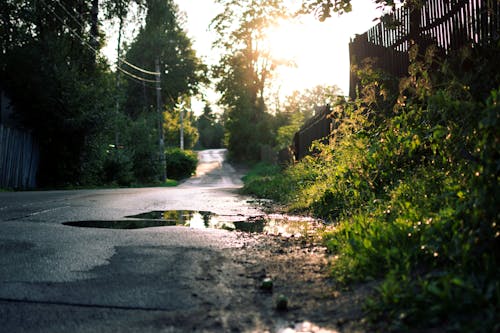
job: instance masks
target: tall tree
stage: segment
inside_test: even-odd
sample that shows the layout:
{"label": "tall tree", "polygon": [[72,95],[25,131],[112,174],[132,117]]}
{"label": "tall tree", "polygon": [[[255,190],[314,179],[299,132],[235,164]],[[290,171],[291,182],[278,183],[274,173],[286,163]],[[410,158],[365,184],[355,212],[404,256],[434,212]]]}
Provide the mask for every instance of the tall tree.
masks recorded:
{"label": "tall tree", "polygon": [[278,63],[271,56],[265,42],[266,27],[268,28],[286,13],[286,9],[283,5],[281,0],[250,0],[240,1],[218,0],[224,7],[224,11],[213,20],[213,26],[218,35],[216,46],[224,50],[220,63],[214,67],[214,75],[217,79],[216,88],[223,95],[220,101],[226,108],[225,114],[226,120],[227,140],[226,144],[232,157],[238,159],[259,159],[260,146],[268,144],[273,140],[270,124],[270,115],[266,114],[265,91],[266,85]]}
{"label": "tall tree", "polygon": [[[143,68],[151,70],[155,69],[155,62],[158,58],[160,63],[162,97],[161,104],[173,107],[177,98],[183,95],[195,95],[198,91],[198,85],[205,80],[206,66],[200,61],[192,47],[191,41],[186,34],[181,25],[178,8],[173,0],[146,0],[147,11],[144,25],[126,53],[126,59],[130,62]],[[133,81],[129,83],[127,91],[126,112],[134,118],[143,111],[156,106],[156,91],[152,89],[141,89],[152,85],[147,83],[139,86]],[[154,76],[148,78],[155,80]]]}
{"label": "tall tree", "polygon": [[224,128],[220,120],[213,111],[209,104],[206,104],[201,115],[196,119],[196,125],[198,129],[199,135],[199,143],[202,148],[221,148],[223,145],[224,132]]}
{"label": "tall tree", "polygon": [[[182,26],[182,20],[177,6],[173,0],[144,0],[144,5],[145,12],[144,21],[137,36],[128,48],[123,62],[119,63],[119,68],[123,73],[122,78],[127,79],[126,84],[122,85],[124,94],[123,108],[125,116],[133,122],[151,118],[158,108],[164,113],[158,117],[158,122],[168,121],[168,125],[160,127],[158,123],[149,127],[148,137],[153,136],[166,138],[166,144],[179,144],[179,112],[175,115],[170,113],[175,112],[177,102],[181,96],[187,99],[198,92],[198,86],[206,80],[206,66],[200,61],[192,47],[191,41],[187,36]],[[158,145],[162,149],[164,140],[159,139],[160,144],[151,145],[148,152],[141,144],[141,149],[135,149],[136,143],[128,141],[128,148],[131,152],[134,169],[138,169],[144,159],[155,161],[161,160],[163,155],[158,159]],[[189,116],[186,122],[186,145],[194,144],[197,138],[197,132],[195,128],[189,126]],[[140,178],[153,180],[158,177],[153,173],[163,169],[160,164],[155,167],[140,170]],[[160,74],[160,95],[156,87],[156,76],[150,73],[157,70],[156,65],[157,60]],[[130,63],[143,69],[139,70],[129,65]],[[141,131],[145,130],[145,126],[140,126]],[[177,122],[177,126],[173,126],[173,122]]]}
{"label": "tall tree", "polygon": [[105,145],[100,134],[110,121],[109,102],[110,81],[106,66],[102,58],[96,56],[96,48],[91,46],[94,39],[88,32],[92,24],[92,2],[88,0],[60,0],[56,2],[45,0],[5,0],[1,5],[2,12],[0,43],[1,47],[0,58],[1,79],[3,87],[11,98],[16,111],[16,115],[23,127],[33,131],[40,145],[41,155],[39,181],[42,185],[53,185],[80,182],[87,178],[89,168],[83,167],[99,155],[98,150]]}

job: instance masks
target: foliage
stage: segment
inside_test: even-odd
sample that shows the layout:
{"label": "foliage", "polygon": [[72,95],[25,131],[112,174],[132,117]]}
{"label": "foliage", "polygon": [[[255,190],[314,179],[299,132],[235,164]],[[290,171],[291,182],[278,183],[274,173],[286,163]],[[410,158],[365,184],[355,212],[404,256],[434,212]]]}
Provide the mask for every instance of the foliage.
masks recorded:
{"label": "foliage", "polygon": [[217,118],[208,104],[204,108],[203,112],[196,120],[196,126],[198,130],[199,134],[199,146],[206,149],[221,148],[223,147],[224,132],[224,128],[222,124],[220,119]]}
{"label": "foliage", "polygon": [[160,164],[159,153],[157,123],[157,119],[156,114],[145,114],[140,115],[137,119],[132,120],[124,115],[125,123],[120,136],[125,150],[130,157],[133,164],[133,169],[134,179],[136,183],[151,184],[158,180],[161,168]]}
{"label": "foliage", "polygon": [[[260,194],[286,202],[290,208],[306,210],[336,224],[335,230],[324,237],[330,251],[336,254],[332,272],[338,281],[345,283],[375,279],[381,281],[376,293],[366,306],[377,331],[440,327],[449,331],[492,332],[498,330],[500,293],[499,274],[500,232],[498,223],[499,191],[498,187],[500,156],[499,146],[500,81],[496,71],[498,60],[494,55],[499,48],[464,50],[456,57],[443,62],[435,58],[432,46],[423,57],[417,58],[417,49],[412,50],[408,77],[400,81],[397,91],[387,76],[368,68],[362,69],[364,84],[357,101],[335,104],[333,113],[337,126],[328,144],[316,145],[317,155],[306,159],[258,184],[254,182],[251,189],[265,189]],[[265,183],[270,183],[284,194],[267,193]],[[467,71],[462,70],[464,63],[475,65]]]}
{"label": "foliage", "polygon": [[[155,69],[155,60],[158,59],[161,76],[161,99],[157,102],[157,91],[153,83],[141,81],[122,75],[120,81],[124,97],[121,103],[125,112],[127,127],[117,144],[125,145],[132,157],[134,175],[137,181],[143,183],[151,183],[155,181],[160,173],[159,152],[159,142],[157,106],[166,111],[162,112],[164,142],[166,146],[178,146],[180,139],[180,100],[189,101],[189,97],[198,92],[198,85],[206,81],[205,74],[206,68],[196,56],[191,43],[182,27],[177,5],[172,1],[148,0],[144,1],[146,13],[144,23],[135,39],[128,48],[126,54],[126,60],[138,66],[151,70]],[[192,113],[182,110],[184,117],[183,125],[185,146],[189,148],[193,147],[197,140],[198,136]],[[129,80],[123,82],[124,77]]]}
{"label": "foliage", "polygon": [[184,146],[188,149],[192,149],[198,140],[199,134],[195,124],[193,112],[187,111],[182,107],[174,107],[173,109],[165,111],[163,114],[164,120],[163,126],[165,135],[165,142],[166,146],[173,147],[179,146],[180,140],[181,125],[180,120],[180,113],[183,112],[183,124]]}
{"label": "foliage", "polygon": [[319,85],[311,89],[307,89],[303,92],[295,91],[285,99],[283,110],[278,116],[282,115],[286,117],[286,119],[278,128],[276,142],[278,150],[287,148],[293,140],[295,134],[305,122],[314,115],[314,113],[324,106],[333,104],[341,93],[337,86],[323,86]]}
{"label": "foliage", "polygon": [[[206,68],[197,57],[190,40],[180,24],[178,8],[173,0],[147,0],[145,23],[128,49],[125,58],[130,62],[140,67],[151,70],[155,70],[155,62],[158,58],[161,75],[161,106],[167,105],[169,109],[175,107],[177,100],[184,95],[192,95],[197,93],[199,83],[206,81],[205,74]],[[155,110],[157,105],[155,83],[140,82],[130,79],[126,88],[126,96],[125,107],[126,113],[133,118],[137,117],[140,113]],[[153,82],[156,77],[150,77]],[[121,66],[126,67],[123,63]]]}
{"label": "foliage", "polygon": [[98,53],[105,36],[99,30],[99,18],[120,19],[120,30],[132,4],[146,11],[146,23],[127,53],[126,60],[147,69],[154,69],[154,59],[159,56],[163,72],[162,86],[163,98],[159,103],[174,105],[171,101],[178,96],[196,94],[198,84],[204,81],[205,66],[196,57],[190,41],[181,27],[177,9],[172,1],[144,0],[80,0],[77,5],[73,0],[48,1],[44,0],[5,0],[0,5],[0,66],[1,88],[13,102],[15,119],[14,125],[33,132],[40,146],[39,186],[68,186],[112,184],[127,185],[134,183],[152,183],[159,175],[158,121],[156,114],[156,102],[155,87],[148,83],[124,80],[111,71],[105,60]]}
{"label": "foliage", "polygon": [[99,181],[96,173],[83,166],[91,166],[98,169],[102,168],[103,158],[107,143],[105,137],[101,133],[106,131],[112,119],[113,100],[109,96],[113,89],[113,83],[106,64],[87,45],[95,45],[97,36],[86,34],[86,29],[92,30],[95,26],[94,17],[89,15],[94,7],[94,2],[82,1],[75,15],[80,15],[82,22],[76,22],[63,13],[65,8],[71,8],[71,1],[65,1],[44,5],[38,2],[26,1],[14,2],[8,1],[2,4],[2,25],[0,63],[2,86],[13,103],[18,125],[32,131],[39,142],[41,154],[38,181],[41,186],[50,186]]}
{"label": "foliage", "polygon": [[245,185],[242,190],[242,193],[249,194],[256,194],[260,197],[273,199],[278,202],[286,202],[287,200],[286,196],[290,191],[290,189],[281,188],[282,186],[290,183],[285,181],[285,176],[281,174],[281,170],[278,166],[260,162],[253,167],[250,172],[245,175],[243,179]]}
{"label": "foliage", "polygon": [[170,179],[179,180],[190,177],[196,170],[197,164],[198,162],[197,155],[195,152],[187,150],[182,150],[178,148],[171,148],[166,151],[167,169],[167,174]]}
{"label": "foliage", "polygon": [[213,20],[214,29],[218,35],[217,46],[223,48],[224,52],[218,65],[213,68],[213,75],[217,79],[216,88],[222,95],[220,102],[225,108],[224,120],[226,132],[225,144],[228,149],[231,158],[239,160],[259,160],[261,147],[274,145],[274,129],[272,125],[273,117],[266,112],[265,93],[266,85],[278,63],[270,57],[268,50],[263,45],[263,40],[265,36],[265,29],[286,13],[282,1],[274,0],[254,0],[238,1],[218,0],[225,10]]}
{"label": "foliage", "polygon": [[[332,16],[332,12],[341,15],[352,11],[352,0],[302,0],[302,6],[301,13],[314,13],[317,18],[322,21]],[[374,0],[374,2],[380,6],[384,7],[389,6],[395,9],[396,5],[400,3],[400,1],[392,0]],[[403,2],[406,5],[419,5],[421,0],[408,0]]]}
{"label": "foliage", "polygon": [[123,150],[119,149],[114,149],[108,152],[109,156],[105,161],[103,167],[103,182],[106,184],[115,184],[121,186],[130,186],[134,178],[132,170],[133,165],[131,160],[129,156]]}

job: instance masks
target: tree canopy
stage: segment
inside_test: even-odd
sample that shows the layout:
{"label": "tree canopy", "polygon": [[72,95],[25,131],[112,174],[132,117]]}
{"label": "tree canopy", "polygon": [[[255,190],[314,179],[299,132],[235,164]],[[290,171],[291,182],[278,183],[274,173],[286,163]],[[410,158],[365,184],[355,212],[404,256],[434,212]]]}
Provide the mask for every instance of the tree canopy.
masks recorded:
{"label": "tree canopy", "polygon": [[[332,13],[342,14],[347,13],[352,11],[352,0],[303,0],[301,13],[313,13],[319,20],[323,21],[328,18],[332,16]],[[394,9],[399,1],[395,0],[372,0],[381,6],[385,7],[389,6]],[[421,0],[409,0],[405,1],[405,5],[417,5]]]}
{"label": "tree canopy", "polygon": [[[136,65],[151,70],[155,70],[155,62],[157,58],[160,63],[162,98],[161,104],[173,107],[177,99],[182,95],[195,95],[198,91],[198,84],[206,81],[205,75],[206,67],[197,57],[190,40],[180,24],[178,8],[173,0],[146,0],[147,9],[145,23],[132,43],[126,53],[126,59]],[[126,113],[133,116],[156,105],[156,92],[153,84],[144,81],[140,82],[129,80],[126,96]]]}
{"label": "tree canopy", "polygon": [[211,105],[206,104],[201,115],[197,118],[196,123],[199,134],[199,146],[203,148],[221,148],[223,145],[224,132],[224,128],[220,121],[210,106]]}
{"label": "tree canopy", "polygon": [[[166,105],[179,96],[196,94],[198,83],[204,82],[205,67],[196,56],[189,39],[182,29],[180,15],[173,1],[147,0],[4,0],[0,5],[0,89],[8,95],[14,107],[17,125],[33,133],[40,147],[40,164],[37,183],[42,186],[54,186],[74,184],[128,183],[136,179],[142,181],[153,180],[157,171],[158,149],[157,143],[158,131],[157,118],[150,113],[142,113],[150,110],[150,105],[155,105],[155,77],[148,77],[150,82],[141,80],[146,76],[136,75],[140,85],[129,75],[121,74],[117,85],[116,75],[100,52],[105,36],[102,19],[119,19],[121,29],[132,4],[146,14],[142,29],[128,48],[127,54],[120,57],[138,68],[154,70],[155,58],[160,58],[162,77],[162,105]],[[151,161],[149,169],[143,167],[144,161]]]}
{"label": "tree canopy", "polygon": [[224,50],[219,65],[214,67],[213,72],[216,81],[216,88],[222,95],[220,102],[225,106],[226,130],[226,143],[231,156],[238,159],[258,159],[260,147],[273,142],[273,135],[271,131],[270,116],[266,113],[265,92],[266,85],[278,63],[271,56],[266,48],[263,40],[265,36],[265,29],[271,25],[286,14],[286,9],[281,0],[252,0],[240,1],[218,0],[224,7],[224,11],[213,20],[214,29],[219,37],[215,44]]}

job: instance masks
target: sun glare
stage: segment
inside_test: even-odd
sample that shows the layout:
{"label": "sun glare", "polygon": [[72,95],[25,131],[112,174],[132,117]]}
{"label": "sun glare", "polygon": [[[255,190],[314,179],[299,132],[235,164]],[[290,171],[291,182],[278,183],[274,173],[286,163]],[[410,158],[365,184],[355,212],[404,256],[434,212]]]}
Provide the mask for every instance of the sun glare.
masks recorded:
{"label": "sun glare", "polygon": [[324,22],[320,22],[312,16],[303,17],[299,20],[283,20],[266,31],[267,41],[272,58],[284,62],[291,62],[295,66],[279,66],[274,74],[273,89],[282,97],[289,95],[295,90],[301,90],[313,87],[317,85],[338,85],[344,94],[348,94],[349,80],[349,60],[348,45],[351,37],[358,33],[362,33],[372,26],[374,18],[381,14],[369,0],[354,0],[354,12],[337,17],[332,17]]}
{"label": "sun glare", "polygon": [[[288,63],[288,65],[282,65],[277,68],[275,75],[275,80],[281,95],[287,95],[296,90],[310,88],[319,84],[334,84],[341,81],[347,74],[341,70],[349,67],[347,49],[338,45],[342,43],[336,35],[330,30],[329,34],[321,23],[313,22],[282,21],[279,25],[269,29],[267,33],[270,53],[272,57],[282,63]],[[343,41],[347,45],[347,39]]]}

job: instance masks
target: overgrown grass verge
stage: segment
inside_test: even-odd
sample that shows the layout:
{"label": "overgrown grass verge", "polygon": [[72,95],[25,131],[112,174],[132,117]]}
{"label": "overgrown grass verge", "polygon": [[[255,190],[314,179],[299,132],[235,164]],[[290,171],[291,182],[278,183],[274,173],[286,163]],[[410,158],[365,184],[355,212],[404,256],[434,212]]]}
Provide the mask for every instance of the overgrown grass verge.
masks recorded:
{"label": "overgrown grass verge", "polygon": [[[344,284],[375,279],[381,282],[375,294],[366,304],[373,331],[403,331],[434,328],[450,332],[500,332],[500,228],[498,222],[500,202],[498,182],[500,175],[500,74],[492,75],[500,65],[495,53],[499,50],[465,50],[459,57],[440,64],[442,71],[434,71],[437,65],[431,47],[423,58],[414,50],[409,77],[397,82],[369,68],[359,71],[363,86],[359,100],[337,104],[332,114],[338,124],[328,144],[316,145],[317,153],[284,170],[262,165],[245,180],[245,191],[286,204],[292,210],[307,211],[336,225],[335,230],[323,236],[325,243],[336,258],[331,271],[335,279]],[[464,62],[473,63],[473,70],[461,73],[461,66]]]}

